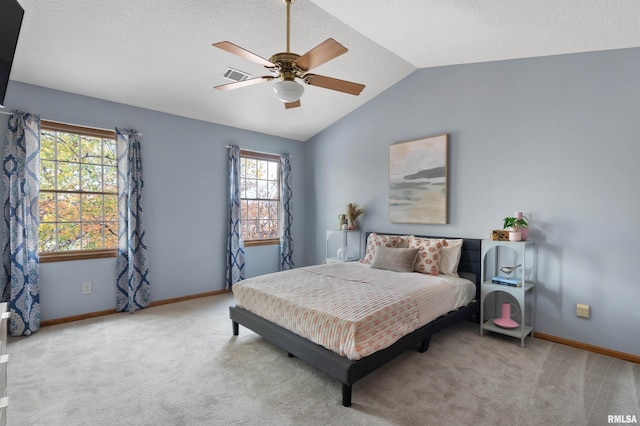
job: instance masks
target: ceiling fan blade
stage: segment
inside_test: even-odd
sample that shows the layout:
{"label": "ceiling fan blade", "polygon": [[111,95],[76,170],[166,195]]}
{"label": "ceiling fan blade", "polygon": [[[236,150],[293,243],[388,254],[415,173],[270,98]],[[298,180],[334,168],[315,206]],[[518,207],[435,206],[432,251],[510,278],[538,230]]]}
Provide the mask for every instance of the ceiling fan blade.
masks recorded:
{"label": "ceiling fan blade", "polygon": [[230,83],[222,85],[215,86],[214,88],[219,90],[223,90],[223,91],[235,89],[252,85],[264,82],[269,81],[276,77],[270,76],[263,76],[238,82]]}
{"label": "ceiling fan blade", "polygon": [[365,85],[348,81],[337,79],[320,75],[308,74],[303,76],[303,80],[310,85],[321,87],[346,93],[358,96],[365,87]]}
{"label": "ceiling fan blade", "polygon": [[325,63],[347,52],[349,50],[331,38],[330,38],[312,49],[294,61],[295,65],[304,71],[306,71]]}
{"label": "ceiling fan blade", "polygon": [[285,108],[288,109],[299,107],[301,106],[300,100],[298,100],[293,102],[287,103],[285,103]]}
{"label": "ceiling fan blade", "polygon": [[222,41],[224,42],[213,43],[212,46],[216,47],[251,61],[257,63],[266,67],[274,67],[274,64],[267,60],[251,52],[232,43],[227,41]]}

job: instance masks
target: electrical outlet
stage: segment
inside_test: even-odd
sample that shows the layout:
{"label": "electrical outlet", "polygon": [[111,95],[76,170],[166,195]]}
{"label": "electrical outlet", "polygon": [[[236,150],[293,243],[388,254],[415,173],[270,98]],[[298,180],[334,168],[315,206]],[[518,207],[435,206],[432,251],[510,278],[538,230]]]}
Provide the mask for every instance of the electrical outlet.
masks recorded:
{"label": "electrical outlet", "polygon": [[589,319],[590,317],[590,305],[584,304],[577,304],[576,307],[576,315],[579,317]]}
{"label": "electrical outlet", "polygon": [[82,285],[82,294],[91,294],[92,292],[92,283],[90,282],[83,282]]}

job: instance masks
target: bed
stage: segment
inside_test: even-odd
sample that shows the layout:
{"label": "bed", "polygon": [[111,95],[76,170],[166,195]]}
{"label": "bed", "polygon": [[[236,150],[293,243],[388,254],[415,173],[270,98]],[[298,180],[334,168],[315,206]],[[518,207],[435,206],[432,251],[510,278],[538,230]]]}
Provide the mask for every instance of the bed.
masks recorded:
{"label": "bed", "polygon": [[[240,299],[240,293],[246,293],[246,288],[255,288],[258,277],[243,281],[233,286],[237,305],[229,307],[234,336],[239,334],[239,325],[246,327],[288,352],[289,357],[295,356],[340,382],[342,387],[342,405],[349,407],[352,401],[352,386],[360,379],[409,349],[415,348],[424,353],[429,347],[431,336],[438,331],[467,318],[473,318],[477,321],[479,317],[480,271],[480,239],[459,239],[462,240],[456,274],[471,281],[475,287],[470,297],[471,301],[444,313],[410,331],[399,332],[400,337],[391,342],[385,342],[379,350],[354,351],[353,347],[359,345],[334,346],[323,341],[322,345],[313,340],[316,336],[306,334],[295,327],[296,320],[272,319],[267,311],[263,312],[255,306],[265,302],[250,303],[251,298]],[[376,274],[361,279],[351,277],[359,268],[368,269],[370,265],[355,265],[350,265],[329,267],[328,274],[334,286],[344,281],[350,284],[379,280]],[[318,266],[271,274],[264,279],[271,283],[262,285],[267,289],[277,281],[286,281],[289,276],[294,283],[301,275],[326,274],[323,268]],[[372,238],[380,236],[397,237],[382,233],[367,233],[367,255],[371,261],[369,254]],[[307,289],[321,284],[300,282],[298,286]],[[298,308],[292,300],[279,301],[287,306],[294,303],[293,311]],[[417,237],[417,238],[436,240],[450,237]],[[409,276],[422,274],[401,274],[404,280],[408,281]],[[412,285],[407,284],[410,292],[416,290]],[[382,275],[382,281],[387,279],[388,275]],[[352,298],[360,297],[356,293]],[[396,304],[402,304],[399,298]]]}

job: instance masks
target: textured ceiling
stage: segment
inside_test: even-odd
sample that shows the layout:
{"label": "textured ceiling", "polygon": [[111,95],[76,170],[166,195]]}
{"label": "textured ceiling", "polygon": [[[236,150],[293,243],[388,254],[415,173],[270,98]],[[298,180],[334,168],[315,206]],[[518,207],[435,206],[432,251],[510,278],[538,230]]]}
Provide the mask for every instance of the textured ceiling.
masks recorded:
{"label": "textured ceiling", "polygon": [[230,82],[221,76],[227,66],[258,76],[267,74],[261,66],[212,47],[211,43],[228,40],[266,58],[286,48],[286,7],[282,0],[63,0],[52,2],[39,0],[18,0],[26,11],[11,76],[13,80],[298,140],[306,140],[388,88],[418,68],[640,46],[640,0],[616,0],[297,0],[291,7],[291,51],[302,54],[331,36],[349,49],[347,53],[315,69],[315,73],[366,84],[360,97],[306,85],[301,108],[287,110],[275,99],[270,82],[230,91],[213,90],[213,86]]}

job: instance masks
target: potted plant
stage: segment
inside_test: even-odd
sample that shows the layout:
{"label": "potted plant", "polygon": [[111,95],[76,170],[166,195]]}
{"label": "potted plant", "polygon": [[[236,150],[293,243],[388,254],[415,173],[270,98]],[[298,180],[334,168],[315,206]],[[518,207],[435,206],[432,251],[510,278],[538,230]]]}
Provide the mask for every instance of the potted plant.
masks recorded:
{"label": "potted plant", "polygon": [[503,229],[509,229],[509,241],[521,241],[522,237],[521,236],[521,228],[528,229],[528,221],[524,218],[509,217],[505,217],[503,224]]}
{"label": "potted plant", "polygon": [[360,208],[357,203],[348,203],[346,212],[348,220],[348,229],[352,230],[357,228],[357,222],[358,217],[364,213],[364,209]]}

